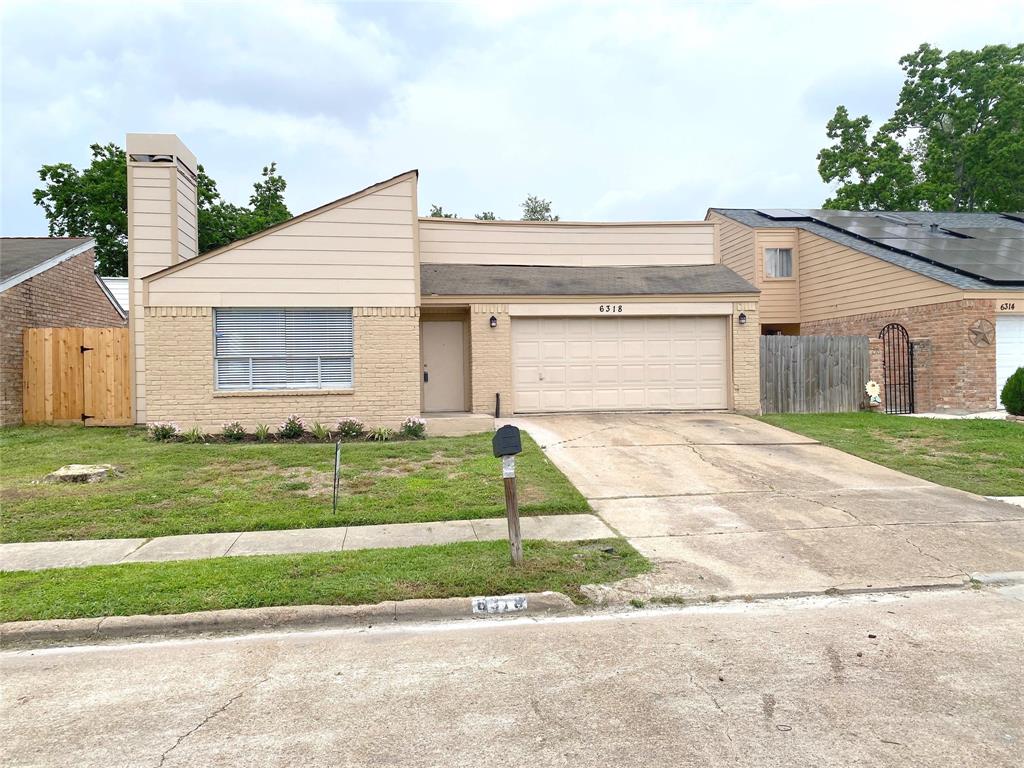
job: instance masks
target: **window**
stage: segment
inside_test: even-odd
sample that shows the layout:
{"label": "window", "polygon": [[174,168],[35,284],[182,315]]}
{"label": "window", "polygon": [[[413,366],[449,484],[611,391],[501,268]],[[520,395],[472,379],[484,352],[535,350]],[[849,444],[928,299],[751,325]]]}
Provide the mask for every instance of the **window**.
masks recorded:
{"label": "window", "polygon": [[227,308],[215,310],[214,323],[215,345],[215,380],[217,390],[255,390],[351,388],[353,383],[353,321],[351,309],[320,308],[298,309]]}
{"label": "window", "polygon": [[792,277],[792,248],[764,248],[764,268],[766,278],[788,278]]}

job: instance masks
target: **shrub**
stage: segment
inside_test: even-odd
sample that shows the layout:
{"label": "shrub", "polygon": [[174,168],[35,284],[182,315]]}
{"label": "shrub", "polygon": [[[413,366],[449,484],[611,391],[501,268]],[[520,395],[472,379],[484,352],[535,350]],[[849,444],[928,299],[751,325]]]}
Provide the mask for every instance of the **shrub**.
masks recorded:
{"label": "shrub", "polygon": [[265,424],[258,424],[254,430],[254,434],[257,441],[264,442],[269,438],[271,430],[269,426]]}
{"label": "shrub", "polygon": [[179,428],[174,422],[155,422],[149,425],[149,433],[151,438],[157,441],[170,441],[177,437],[179,433]]}
{"label": "shrub", "polygon": [[400,429],[401,436],[412,439],[423,439],[426,435],[426,423],[424,419],[417,417],[409,417],[402,422]]}
{"label": "shrub", "polygon": [[222,435],[226,440],[235,441],[239,441],[243,439],[246,433],[244,428],[239,421],[233,421],[235,422],[225,423],[222,428]]}
{"label": "shrub", "polygon": [[278,431],[278,435],[283,438],[290,439],[295,439],[301,437],[304,432],[304,423],[300,417],[296,415],[290,415],[282,424]]}
{"label": "shrub", "polygon": [[382,442],[393,440],[395,434],[394,430],[388,427],[381,426],[369,431],[367,434],[367,440]]}
{"label": "shrub", "polygon": [[193,427],[182,434],[182,440],[187,443],[195,444],[205,442],[205,436],[204,434],[198,425],[194,425]]}
{"label": "shrub", "polygon": [[331,433],[324,425],[317,421],[312,426],[310,430],[314,438],[320,441],[324,441],[329,440]]}
{"label": "shrub", "polygon": [[338,435],[343,438],[359,438],[366,432],[365,427],[363,423],[355,419],[347,418],[338,422],[336,430]]}
{"label": "shrub", "polygon": [[1008,413],[1018,416],[1024,416],[1024,367],[1020,367],[1006,380],[1001,393],[1001,400]]}

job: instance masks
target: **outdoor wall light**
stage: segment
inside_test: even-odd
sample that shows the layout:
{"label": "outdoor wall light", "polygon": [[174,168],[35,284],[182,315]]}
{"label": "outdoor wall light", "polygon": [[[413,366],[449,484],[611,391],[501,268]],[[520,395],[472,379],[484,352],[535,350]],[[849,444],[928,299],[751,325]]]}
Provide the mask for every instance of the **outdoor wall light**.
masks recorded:
{"label": "outdoor wall light", "polygon": [[745,313],[741,312],[738,316],[738,323],[741,325],[745,325],[747,321],[747,317]]}
{"label": "outdoor wall light", "polygon": [[498,323],[496,316],[492,315],[489,320],[489,324],[491,328],[496,328]]}

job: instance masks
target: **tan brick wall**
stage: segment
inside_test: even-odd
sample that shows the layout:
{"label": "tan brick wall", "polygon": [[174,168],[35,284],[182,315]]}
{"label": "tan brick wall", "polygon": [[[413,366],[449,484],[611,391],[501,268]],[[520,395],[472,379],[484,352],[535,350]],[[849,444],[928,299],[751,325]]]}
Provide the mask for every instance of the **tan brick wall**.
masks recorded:
{"label": "tan brick wall", "polygon": [[[500,392],[502,416],[511,415],[513,406],[511,321],[507,305],[472,305],[470,312],[471,373],[472,407],[473,413],[495,414],[495,394]],[[491,328],[489,323],[492,316],[497,317],[497,328]]]}
{"label": "tan brick wall", "polygon": [[95,252],[88,250],[12,287],[0,295],[0,425],[21,424],[23,405],[23,332],[26,327],[123,327],[126,323],[97,284],[94,275]]}
{"label": "tan brick wall", "polygon": [[949,410],[982,410],[995,408],[995,345],[975,346],[970,340],[969,329],[977,320],[995,321],[995,301],[990,299],[970,299],[818,321],[801,324],[801,335],[866,335],[870,338],[877,338],[882,328],[889,323],[896,322],[905,326],[914,344],[915,401],[916,411]]}
{"label": "tan brick wall", "polygon": [[[735,411],[748,414],[760,414],[760,326],[757,302],[738,302],[733,305],[732,328],[732,406]],[[739,322],[740,313],[746,314],[746,322],[742,326]]]}
{"label": "tan brick wall", "polygon": [[206,307],[167,307],[146,309],[147,393],[149,421],[175,421],[183,430],[197,424],[206,431],[217,431],[226,422],[237,420],[250,430],[261,422],[275,429],[289,414],[300,414],[309,426],[315,420],[332,427],[340,418],[355,417],[372,426],[396,426],[406,417],[420,414],[419,310],[412,307],[354,309],[354,386],[351,392],[300,392],[216,393],[214,387],[212,308]]}

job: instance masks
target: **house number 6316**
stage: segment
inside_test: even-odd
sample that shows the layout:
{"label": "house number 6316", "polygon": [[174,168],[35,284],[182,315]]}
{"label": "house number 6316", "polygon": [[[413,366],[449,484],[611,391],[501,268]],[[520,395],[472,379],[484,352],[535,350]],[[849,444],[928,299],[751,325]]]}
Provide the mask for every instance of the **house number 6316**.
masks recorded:
{"label": "house number 6316", "polygon": [[601,304],[603,305],[599,305],[599,312],[604,313],[623,313],[623,305]]}

